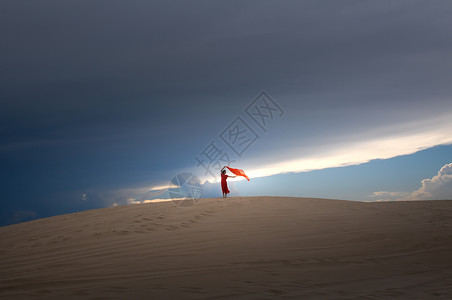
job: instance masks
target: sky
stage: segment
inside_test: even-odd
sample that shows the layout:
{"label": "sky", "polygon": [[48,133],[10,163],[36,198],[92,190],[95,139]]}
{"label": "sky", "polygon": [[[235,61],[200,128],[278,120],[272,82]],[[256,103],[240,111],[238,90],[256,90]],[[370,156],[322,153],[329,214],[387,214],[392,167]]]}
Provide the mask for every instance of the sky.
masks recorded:
{"label": "sky", "polygon": [[48,216],[168,197],[167,186],[180,173],[194,173],[203,185],[203,197],[219,197],[218,170],[225,164],[245,170],[252,180],[231,182],[231,196],[274,195],[376,201],[422,199],[451,199],[452,125],[452,18],[452,3],[447,1],[203,1],[32,1],[5,0],[0,2],[0,33],[2,37],[0,52],[0,166],[1,193],[0,226]]}

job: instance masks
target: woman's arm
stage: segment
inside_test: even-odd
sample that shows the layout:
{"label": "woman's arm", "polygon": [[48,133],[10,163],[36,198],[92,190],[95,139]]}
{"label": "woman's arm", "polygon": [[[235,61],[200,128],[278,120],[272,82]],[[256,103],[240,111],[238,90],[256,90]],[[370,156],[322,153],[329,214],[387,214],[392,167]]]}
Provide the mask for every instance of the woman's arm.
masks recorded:
{"label": "woman's arm", "polygon": [[221,170],[221,173],[226,167],[225,165]]}

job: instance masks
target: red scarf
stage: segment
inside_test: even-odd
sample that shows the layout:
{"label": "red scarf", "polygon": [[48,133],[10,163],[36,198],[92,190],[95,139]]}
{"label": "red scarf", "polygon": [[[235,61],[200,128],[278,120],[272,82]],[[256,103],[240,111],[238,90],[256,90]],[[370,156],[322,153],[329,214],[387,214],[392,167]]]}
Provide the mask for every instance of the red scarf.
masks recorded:
{"label": "red scarf", "polygon": [[227,167],[232,173],[238,176],[242,176],[246,178],[249,182],[250,180],[248,176],[247,176],[243,170],[239,169],[238,169]]}

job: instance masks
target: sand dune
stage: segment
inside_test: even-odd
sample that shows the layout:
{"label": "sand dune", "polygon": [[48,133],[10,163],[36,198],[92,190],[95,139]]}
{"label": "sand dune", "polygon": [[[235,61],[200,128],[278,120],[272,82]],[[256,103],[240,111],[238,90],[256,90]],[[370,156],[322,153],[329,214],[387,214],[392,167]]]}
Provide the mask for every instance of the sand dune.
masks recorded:
{"label": "sand dune", "polygon": [[435,201],[368,203],[333,200],[298,198],[252,197],[251,198],[203,199],[195,207],[179,208],[170,203],[144,204],[95,210],[43,219],[0,228],[0,297],[7,299],[255,299],[371,299],[406,298],[413,299],[448,298],[452,297],[452,201]]}

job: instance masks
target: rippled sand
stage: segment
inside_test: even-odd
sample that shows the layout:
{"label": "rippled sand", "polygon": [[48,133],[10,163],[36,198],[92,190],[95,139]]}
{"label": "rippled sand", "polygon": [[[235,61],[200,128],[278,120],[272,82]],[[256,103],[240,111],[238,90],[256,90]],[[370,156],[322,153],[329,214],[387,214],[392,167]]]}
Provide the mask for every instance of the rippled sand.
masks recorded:
{"label": "rippled sand", "polygon": [[318,199],[266,197],[203,199],[196,205],[188,208],[177,208],[171,202],[115,207],[53,217],[0,228],[0,297],[7,299],[257,299],[379,299],[397,298],[422,299],[452,298],[452,201],[430,201],[371,203]]}

